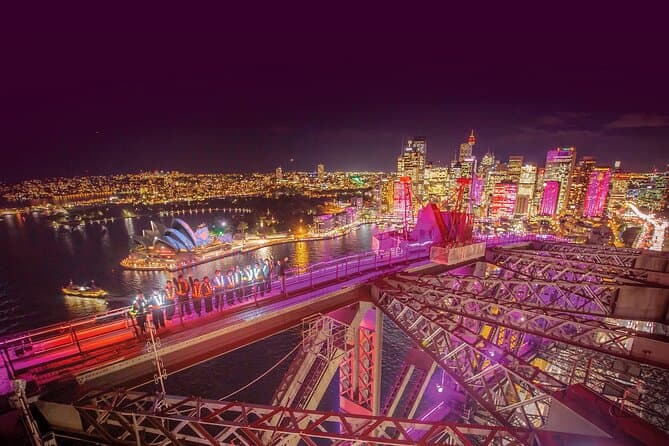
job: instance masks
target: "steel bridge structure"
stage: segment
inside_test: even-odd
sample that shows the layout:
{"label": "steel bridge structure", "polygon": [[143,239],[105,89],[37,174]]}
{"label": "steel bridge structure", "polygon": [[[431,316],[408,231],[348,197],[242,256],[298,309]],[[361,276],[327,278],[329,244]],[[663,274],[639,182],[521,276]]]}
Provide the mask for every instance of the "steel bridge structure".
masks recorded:
{"label": "steel bridge structure", "polygon": [[[366,275],[359,272],[333,291],[339,306],[302,317],[302,340],[268,405],[174,396],[164,392],[149,393],[123,389],[83,389],[74,397],[44,395],[34,404],[58,435],[122,445],[210,445],[227,444],[250,445],[551,445],[562,444],[649,445],[669,444],[669,340],[666,335],[669,321],[669,257],[651,252],[534,239],[489,247],[484,258],[453,268],[427,263],[424,258],[407,261],[403,266]],[[411,344],[403,364],[396,365],[393,386],[382,396],[383,328],[392,324]],[[323,411],[320,405],[332,380],[338,379],[339,411]],[[154,349],[156,365],[160,362],[161,347]],[[330,295],[318,296],[322,304]]]}

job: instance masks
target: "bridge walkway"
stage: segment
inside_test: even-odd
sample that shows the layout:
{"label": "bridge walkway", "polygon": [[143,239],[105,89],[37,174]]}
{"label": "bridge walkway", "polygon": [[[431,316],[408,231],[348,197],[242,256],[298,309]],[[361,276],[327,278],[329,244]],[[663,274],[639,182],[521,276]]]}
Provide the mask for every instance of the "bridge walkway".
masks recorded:
{"label": "bridge walkway", "polygon": [[[415,250],[381,255],[365,253],[292,270],[286,281],[289,298],[281,298],[279,281],[274,281],[271,293],[224,308],[199,317],[193,313],[180,319],[177,314],[159,333],[166,367],[171,372],[245,344],[256,341],[281,329],[296,325],[305,317],[316,313],[330,311],[369,294],[355,288],[378,277],[410,267],[428,263],[426,249],[422,247]],[[118,381],[112,377],[118,374],[119,383],[140,384],[153,376],[153,369],[148,366],[145,340],[138,332],[132,319],[127,316],[128,307],[87,318],[31,331],[4,340],[0,345],[4,375],[0,383],[0,394],[9,394],[11,379],[20,378],[33,383],[35,390],[42,391],[46,386],[55,387],[57,383],[71,383],[111,384]],[[195,338],[202,341],[201,351],[196,356],[192,345],[189,358],[185,359],[183,351]]]}

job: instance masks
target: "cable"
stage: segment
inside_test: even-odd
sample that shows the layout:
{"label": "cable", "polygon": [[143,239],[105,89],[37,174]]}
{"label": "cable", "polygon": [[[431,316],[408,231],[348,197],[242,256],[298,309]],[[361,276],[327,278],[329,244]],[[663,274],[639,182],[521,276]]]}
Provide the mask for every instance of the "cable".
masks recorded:
{"label": "cable", "polygon": [[257,382],[266,376],[283,362],[303,344],[303,339],[290,351],[282,358],[269,369],[252,381],[248,383],[242,387],[227,395],[219,399],[219,401],[226,400],[249,387]]}

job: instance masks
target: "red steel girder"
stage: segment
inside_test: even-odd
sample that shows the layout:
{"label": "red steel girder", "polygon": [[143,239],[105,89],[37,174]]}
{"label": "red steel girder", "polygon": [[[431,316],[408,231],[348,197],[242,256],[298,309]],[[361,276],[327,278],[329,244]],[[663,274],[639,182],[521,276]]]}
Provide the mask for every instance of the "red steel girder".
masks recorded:
{"label": "red steel girder", "polygon": [[[170,396],[158,397],[154,394],[126,391],[117,391],[98,395],[91,399],[85,397],[73,405],[83,418],[86,431],[89,435],[115,439],[121,444],[134,444],[138,434],[145,444],[244,444],[248,445],[279,444],[289,438],[295,438],[309,445],[347,441],[353,444],[414,445],[526,445],[533,444],[534,433],[529,430],[509,427],[423,421],[379,416],[352,415],[241,403],[234,403],[200,399],[186,399]],[[162,411],[154,411],[155,406],[164,406]],[[262,433],[270,437],[261,443]],[[281,419],[279,425],[271,421]]]}

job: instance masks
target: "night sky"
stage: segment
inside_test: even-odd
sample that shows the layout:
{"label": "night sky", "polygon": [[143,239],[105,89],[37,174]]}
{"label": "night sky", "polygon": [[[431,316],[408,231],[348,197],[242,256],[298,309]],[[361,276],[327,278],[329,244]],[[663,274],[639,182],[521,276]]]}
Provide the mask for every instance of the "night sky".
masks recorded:
{"label": "night sky", "polygon": [[403,139],[414,134],[428,136],[428,160],[446,163],[473,127],[477,136],[476,155],[489,150],[505,160],[509,154],[524,154],[527,160],[543,164],[546,149],[573,144],[579,155],[596,155],[604,164],[620,158],[627,169],[663,168],[669,161],[669,37],[663,11],[627,2],[624,10],[586,4],[569,9],[564,2],[533,2],[521,8],[517,2],[494,2],[498,6],[467,10],[450,5],[435,10],[378,5],[313,2],[287,8],[288,3],[276,2],[273,7],[250,1],[247,9],[237,6],[208,10],[196,8],[166,10],[162,3],[119,10],[114,3],[98,4],[92,9],[65,9],[62,3],[54,10],[4,11],[0,31],[3,49],[0,55],[0,182],[59,175],[104,174],[156,169],[196,172],[269,171],[280,165],[286,169],[313,170],[320,161],[330,170],[393,170]]}

